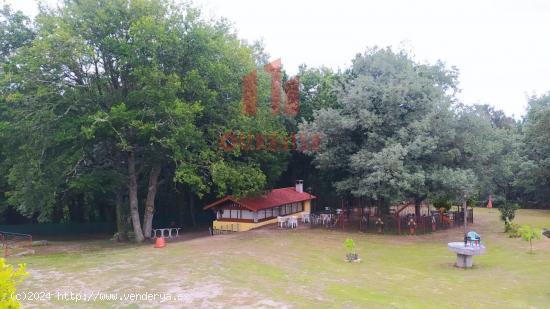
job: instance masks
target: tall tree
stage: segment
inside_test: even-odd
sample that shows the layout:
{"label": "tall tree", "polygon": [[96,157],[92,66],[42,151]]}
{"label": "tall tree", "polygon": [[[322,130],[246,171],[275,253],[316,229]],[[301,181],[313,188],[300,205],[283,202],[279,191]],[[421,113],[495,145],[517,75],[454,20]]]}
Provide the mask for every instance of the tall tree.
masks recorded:
{"label": "tall tree", "polygon": [[546,94],[538,97],[534,96],[529,99],[528,111],[526,116],[524,125],[525,131],[525,147],[523,151],[527,158],[522,165],[522,172],[518,180],[521,187],[525,188],[527,195],[526,197],[536,201],[546,201],[550,195],[550,94]]}
{"label": "tall tree", "polygon": [[431,65],[417,64],[403,52],[396,53],[389,49],[374,48],[355,58],[350,72],[351,76],[341,89],[337,107],[322,109],[314,113],[314,121],[301,124],[301,131],[306,134],[321,133],[322,139],[321,149],[315,156],[315,162],[319,168],[330,172],[336,188],[343,196],[363,197],[381,206],[413,196],[418,204],[436,187],[434,179],[452,164],[448,154],[455,148],[451,145],[444,146],[446,135],[453,135],[452,130],[446,128],[445,118],[452,118],[452,96],[456,88],[457,71],[446,69],[442,63]]}
{"label": "tall tree", "polygon": [[[241,114],[241,78],[255,68],[254,48],[241,43],[225,21],[203,21],[199,11],[188,5],[148,0],[80,1],[67,0],[58,9],[43,9],[35,20],[36,28],[32,41],[10,54],[4,66],[10,74],[3,74],[1,88],[5,105],[10,107],[5,133],[9,159],[5,163],[10,187],[9,200],[21,213],[49,221],[61,203],[79,192],[86,194],[107,190],[114,205],[126,201],[120,195],[128,195],[133,228],[137,242],[151,236],[158,186],[167,180],[183,183],[191,200],[215,189],[221,192],[242,194],[259,191],[280,174],[281,156],[275,153],[226,152],[218,145],[224,131],[240,128],[248,123],[260,129],[264,127],[280,131],[283,123],[275,117],[249,119]],[[237,186],[237,180],[226,175],[238,175],[248,180],[257,180],[253,186]],[[109,185],[96,192],[94,184],[101,183],[100,175],[107,176]],[[141,194],[145,194],[145,206],[139,203]],[[144,207],[143,218],[139,215]]]}

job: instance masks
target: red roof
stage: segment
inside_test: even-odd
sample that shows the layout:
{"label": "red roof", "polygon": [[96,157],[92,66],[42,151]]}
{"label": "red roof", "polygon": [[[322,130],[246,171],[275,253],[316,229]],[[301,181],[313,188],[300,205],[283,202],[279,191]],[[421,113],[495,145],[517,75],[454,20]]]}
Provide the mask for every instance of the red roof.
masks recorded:
{"label": "red roof", "polygon": [[236,199],[231,196],[227,196],[224,198],[207,205],[203,209],[205,210],[222,204],[227,201],[231,201],[247,209],[254,211],[271,208],[287,204],[305,201],[315,199],[315,196],[305,192],[301,193],[296,191],[294,186],[285,188],[274,189],[265,195],[254,197],[247,197]]}

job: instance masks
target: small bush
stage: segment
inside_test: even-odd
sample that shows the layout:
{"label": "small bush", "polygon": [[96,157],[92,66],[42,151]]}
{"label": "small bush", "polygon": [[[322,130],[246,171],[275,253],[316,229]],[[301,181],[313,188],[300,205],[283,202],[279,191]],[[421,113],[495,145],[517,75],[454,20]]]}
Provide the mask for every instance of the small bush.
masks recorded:
{"label": "small bush", "polygon": [[352,241],[354,240],[349,238],[345,240],[344,244],[347,249],[349,253],[355,253],[355,250],[356,246],[354,241]]}
{"label": "small bush", "polygon": [[25,270],[25,264],[19,264],[18,269],[14,270],[13,266],[5,263],[4,259],[0,257],[0,308],[5,308],[16,309],[21,307],[20,303],[14,296],[16,292],[16,286],[23,282],[23,280],[29,275]]}
{"label": "small bush", "polygon": [[511,222],[515,218],[515,214],[518,209],[520,208],[518,204],[516,203],[506,203],[499,207],[499,210],[501,214],[501,218],[505,223],[507,220]]}
{"label": "small bush", "polygon": [[510,238],[517,238],[521,237],[520,230],[521,226],[519,224],[507,221],[505,223],[505,232],[508,233]]}
{"label": "small bush", "polygon": [[355,242],[351,239],[349,238],[345,240],[344,245],[347,248],[348,252],[346,255],[346,258],[348,262],[352,262],[357,261],[359,260],[358,255],[356,252],[356,247]]}

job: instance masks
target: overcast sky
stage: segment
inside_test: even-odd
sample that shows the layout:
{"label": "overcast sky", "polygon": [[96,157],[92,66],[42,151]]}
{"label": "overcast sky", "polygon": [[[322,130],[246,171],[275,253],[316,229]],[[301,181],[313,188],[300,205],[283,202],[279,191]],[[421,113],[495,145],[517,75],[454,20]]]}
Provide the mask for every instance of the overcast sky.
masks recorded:
{"label": "overcast sky", "polygon": [[[401,47],[411,51],[418,62],[433,62],[439,59],[460,70],[460,98],[466,103],[487,103],[516,116],[524,115],[527,95],[550,91],[550,42],[548,35],[550,28],[550,1],[540,0],[501,0],[497,1],[469,0],[454,1],[436,0],[413,1],[405,0],[354,1],[350,0],[327,1],[301,0],[257,1],[243,0],[195,0],[208,16],[225,17],[233,22],[241,38],[251,41],[262,39],[271,58],[281,58],[285,69],[291,73],[296,73],[299,64],[304,63],[310,66],[324,65],[335,69],[347,67],[355,54],[375,45]],[[33,16],[36,12],[36,2],[32,0],[6,0],[16,8]],[[56,0],[45,0],[51,4]]]}

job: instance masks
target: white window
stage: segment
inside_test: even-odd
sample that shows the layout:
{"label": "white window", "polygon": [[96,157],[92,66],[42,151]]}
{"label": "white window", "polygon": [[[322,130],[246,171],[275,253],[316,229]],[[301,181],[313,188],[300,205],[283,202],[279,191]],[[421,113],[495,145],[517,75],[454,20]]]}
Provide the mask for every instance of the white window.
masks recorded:
{"label": "white window", "polygon": [[222,218],[230,218],[230,210],[225,209],[220,211],[222,212],[221,217]]}
{"label": "white window", "polygon": [[258,213],[258,219],[260,220],[265,218],[265,211],[263,210],[259,210]]}
{"label": "white window", "polygon": [[253,213],[251,211],[247,210],[242,210],[242,219],[252,220],[253,218]]}

